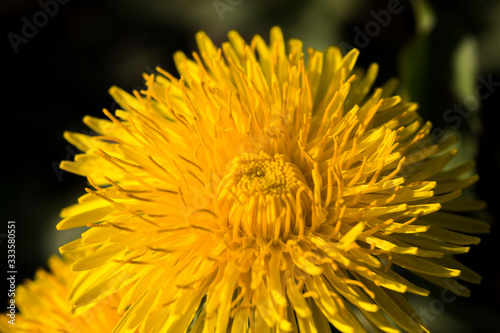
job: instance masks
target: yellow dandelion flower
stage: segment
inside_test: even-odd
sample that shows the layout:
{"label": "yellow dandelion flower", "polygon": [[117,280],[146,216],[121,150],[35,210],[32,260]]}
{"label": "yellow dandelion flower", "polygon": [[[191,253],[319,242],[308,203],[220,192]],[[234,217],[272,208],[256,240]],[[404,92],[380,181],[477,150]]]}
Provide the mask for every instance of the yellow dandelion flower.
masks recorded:
{"label": "yellow dandelion flower", "polygon": [[116,295],[112,295],[98,302],[93,309],[84,312],[78,311],[74,313],[72,304],[69,297],[70,293],[69,286],[75,275],[66,260],[53,255],[48,262],[50,273],[40,268],[36,273],[34,280],[29,280],[17,287],[13,298],[20,313],[16,313],[12,318],[3,314],[0,323],[0,330],[5,333],[24,332],[36,333],[59,332],[85,333],[102,332],[111,332],[120,319],[116,311],[119,300]]}
{"label": "yellow dandelion flower", "polygon": [[482,209],[482,202],[461,197],[461,190],[478,180],[476,176],[463,176],[474,165],[470,162],[451,169],[443,169],[456,154],[455,136],[436,143],[430,137],[431,124],[419,118],[416,104],[394,94],[395,80],[372,90],[378,67],[374,64],[365,72],[354,67],[358,53],[356,49],[343,56],[338,48],[330,47],[323,53],[309,48],[305,56],[300,39],[285,43],[280,28],[272,28],[269,45],[258,35],[248,45],[234,30],[228,34],[229,40],[218,49],[202,31],[196,35],[200,53],[193,53],[192,60],[180,52],[174,56],[180,79],[158,68],[161,75],[144,75],[148,88],[130,95],[115,86],[109,91],[122,108],[114,113],[104,110],[109,121],[85,116],[84,121],[99,136],[65,133],[66,139],[84,152],[73,160],[61,162],[62,169],[87,177],[93,189],[79,199],[79,203],[65,209],[57,229],[90,226],[81,238],[61,248],[61,253],[73,253],[97,246],[91,254],[73,263],[73,270],[82,271],[82,278],[72,285],[72,301],[76,307],[89,308],[107,296],[126,289],[117,310],[123,315],[114,332],[186,332],[326,332],[334,327],[343,332],[362,332],[366,329],[358,320],[362,316],[379,331],[426,331],[403,293],[427,295],[428,291],[415,285],[391,268],[398,266],[464,296],[470,292],[464,287],[456,288],[455,277],[475,284],[480,277],[454,259],[452,255],[467,252],[480,238],[464,234],[488,232],[486,223],[453,212]]}

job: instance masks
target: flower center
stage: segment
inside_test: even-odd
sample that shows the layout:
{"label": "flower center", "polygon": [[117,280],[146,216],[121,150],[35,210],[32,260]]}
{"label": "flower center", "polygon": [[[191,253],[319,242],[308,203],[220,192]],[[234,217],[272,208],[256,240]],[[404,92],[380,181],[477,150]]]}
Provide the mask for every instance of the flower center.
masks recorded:
{"label": "flower center", "polygon": [[234,241],[241,241],[246,237],[268,241],[286,240],[289,236],[302,234],[310,219],[313,195],[303,175],[296,165],[290,162],[287,156],[276,154],[273,158],[262,151],[258,154],[248,153],[243,154],[232,161],[228,172],[219,185],[217,201],[218,215],[222,217],[232,231]]}

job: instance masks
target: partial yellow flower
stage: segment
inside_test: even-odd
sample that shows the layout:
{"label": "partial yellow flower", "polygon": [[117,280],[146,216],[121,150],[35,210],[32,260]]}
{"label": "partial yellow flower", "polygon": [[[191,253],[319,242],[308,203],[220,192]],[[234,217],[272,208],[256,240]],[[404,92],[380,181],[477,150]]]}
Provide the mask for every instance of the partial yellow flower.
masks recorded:
{"label": "partial yellow flower", "polygon": [[[366,72],[353,67],[359,52],[355,49],[344,56],[335,46],[323,53],[309,48],[304,56],[301,41],[294,39],[285,44],[280,28],[272,28],[269,45],[258,35],[248,45],[235,31],[229,32],[229,40],[218,49],[202,31],[196,35],[200,53],[193,53],[193,61],[180,52],[174,56],[180,79],[160,69],[161,75],[145,75],[147,89],[130,95],[114,86],[109,92],[124,109],[105,113],[109,121],[86,116],[83,121],[100,135],[92,137],[75,133],[65,133],[66,139],[84,152],[71,161],[63,161],[60,168],[87,177],[93,188],[74,205],[65,209],[57,229],[90,226],[81,238],[61,248],[61,253],[74,253],[98,246],[96,250],[73,264],[73,270],[82,271],[72,287],[71,298],[76,307],[91,308],[102,299],[126,288],[117,310],[122,317],[114,332],[186,332],[327,332],[333,327],[343,332],[365,332],[358,316],[362,316],[379,331],[390,332],[404,331],[417,332],[426,330],[404,296],[406,292],[425,296],[429,294],[391,269],[396,265],[446,288],[455,277],[476,284],[481,278],[451,256],[469,251],[469,245],[479,243],[479,238],[464,234],[488,232],[488,224],[453,213],[484,208],[482,202],[461,197],[461,190],[477,181],[477,176],[464,176],[473,166],[472,162],[450,169],[444,168],[457,153],[454,136],[435,144],[430,137],[431,124],[419,118],[416,104],[394,94],[397,83],[393,80],[372,91],[378,68],[374,63]],[[452,290],[466,297],[469,292],[465,287]]]}
{"label": "partial yellow flower", "polygon": [[119,300],[116,294],[108,297],[95,304],[94,308],[82,313],[74,313],[70,298],[69,286],[76,273],[71,270],[68,261],[57,256],[52,256],[48,262],[50,272],[40,269],[36,273],[34,280],[28,280],[16,288],[14,299],[19,312],[13,317],[9,317],[3,314],[0,323],[0,330],[5,333],[16,332],[42,333],[55,332],[88,333],[101,332],[111,332],[121,317],[115,312]]}

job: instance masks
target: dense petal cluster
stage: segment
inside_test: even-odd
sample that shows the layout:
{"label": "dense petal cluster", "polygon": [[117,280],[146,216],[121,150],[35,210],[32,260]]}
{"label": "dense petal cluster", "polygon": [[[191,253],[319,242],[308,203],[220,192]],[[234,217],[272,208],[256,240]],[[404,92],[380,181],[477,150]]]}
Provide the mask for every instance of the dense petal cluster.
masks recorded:
{"label": "dense petal cluster", "polygon": [[36,273],[34,280],[28,280],[16,288],[14,300],[19,312],[12,317],[3,314],[0,323],[0,331],[6,333],[24,332],[35,333],[60,332],[84,333],[103,332],[111,332],[120,319],[116,311],[119,299],[119,294],[110,296],[95,304],[93,308],[86,311],[79,310],[75,311],[70,301],[70,292],[69,287],[75,275],[71,269],[67,260],[53,255],[49,260],[48,264],[50,272],[40,269]]}
{"label": "dense petal cluster", "polygon": [[72,285],[71,300],[76,307],[89,308],[116,292],[124,293],[116,310],[122,316],[114,331],[167,332],[327,332],[333,327],[343,332],[362,332],[361,316],[380,331],[425,331],[421,321],[406,299],[404,292],[427,296],[428,292],[404,278],[397,266],[461,295],[470,293],[465,287],[456,288],[455,277],[477,284],[479,276],[453,258],[481,240],[466,234],[488,232],[486,223],[454,213],[482,209],[482,202],[461,197],[461,190],[475,182],[478,176],[466,176],[474,163],[445,168],[457,152],[453,135],[435,143],[430,136],[431,124],[420,119],[416,104],[394,94],[397,84],[394,79],[373,90],[378,68],[374,63],[366,72],[355,67],[357,49],[343,56],[338,48],[330,47],[323,53],[309,48],[304,55],[301,41],[293,39],[286,43],[279,28],[272,28],[269,45],[258,35],[248,45],[235,31],[229,33],[229,40],[218,49],[204,33],[196,34],[199,50],[191,59],[179,52],[174,56],[180,79],[158,68],[161,75],[144,75],[148,87],[131,95],[114,86],[109,92],[122,108],[113,113],[103,110],[109,120],[87,117],[83,121],[99,135],[93,136],[66,132],[66,139],[84,152],[61,164],[62,169],[87,177],[91,186],[77,204],[65,209],[57,229],[89,226],[81,238],[62,247],[60,252],[73,254],[92,249],[91,253],[73,263],[72,268],[80,273]]}

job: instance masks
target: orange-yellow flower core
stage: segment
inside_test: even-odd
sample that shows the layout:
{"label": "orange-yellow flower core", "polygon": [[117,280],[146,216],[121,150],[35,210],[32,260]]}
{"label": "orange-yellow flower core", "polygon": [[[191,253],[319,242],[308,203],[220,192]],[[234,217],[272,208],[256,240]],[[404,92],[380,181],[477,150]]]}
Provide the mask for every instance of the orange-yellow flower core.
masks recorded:
{"label": "orange-yellow flower core", "polygon": [[292,163],[286,155],[277,154],[273,157],[263,152],[258,154],[246,153],[236,158],[232,161],[228,172],[219,185],[217,201],[220,217],[226,221],[233,232],[234,241],[245,237],[267,241],[280,239],[285,241],[290,233],[297,235],[303,232],[305,226],[311,223],[309,211],[313,201],[313,195],[302,172]]}

